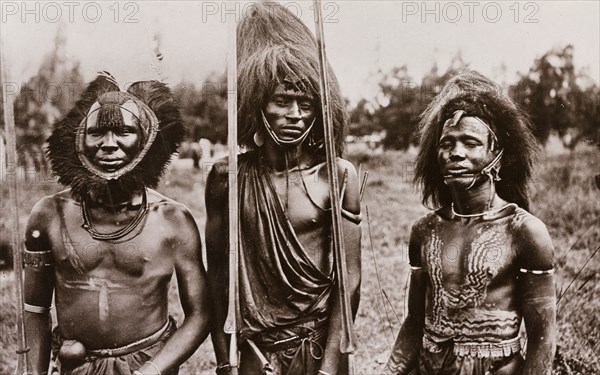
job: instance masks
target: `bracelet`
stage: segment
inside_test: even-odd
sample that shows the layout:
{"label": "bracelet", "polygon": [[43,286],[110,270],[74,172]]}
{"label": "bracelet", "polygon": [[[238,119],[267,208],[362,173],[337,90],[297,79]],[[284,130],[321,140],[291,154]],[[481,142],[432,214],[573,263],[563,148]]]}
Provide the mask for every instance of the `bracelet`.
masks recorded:
{"label": "bracelet", "polygon": [[229,362],[223,362],[218,365],[215,372],[218,375],[224,374],[229,374],[229,372],[227,370],[231,368],[231,366]]}
{"label": "bracelet", "polygon": [[151,361],[146,361],[146,364],[148,364],[155,369],[158,374],[159,375],[161,375],[161,372],[157,365],[155,364]]}
{"label": "bracelet", "polygon": [[323,370],[318,370],[318,374],[327,375],[331,375],[331,374]]}

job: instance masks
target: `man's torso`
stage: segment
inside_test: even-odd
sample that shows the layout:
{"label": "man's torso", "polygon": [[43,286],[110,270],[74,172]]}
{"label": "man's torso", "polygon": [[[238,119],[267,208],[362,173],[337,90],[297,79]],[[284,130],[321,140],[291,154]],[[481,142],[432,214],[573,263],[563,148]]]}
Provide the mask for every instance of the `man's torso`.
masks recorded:
{"label": "man's torso", "polygon": [[[80,204],[69,197],[67,193],[60,193],[55,196],[57,211],[49,226],[48,235],[55,262],[55,296],[59,326],[63,338],[79,340],[90,349],[118,347],[146,337],[160,329],[166,322],[168,311],[168,289],[174,266],[174,255],[177,249],[177,231],[164,215],[170,203],[154,192],[149,191],[149,209],[146,218],[128,235],[116,241],[95,240],[82,225],[83,221]],[[95,228],[101,232],[111,228],[106,224]]]}
{"label": "man's torso", "polygon": [[422,264],[428,275],[427,283],[425,332],[428,337],[440,342],[450,339],[459,342],[496,342],[517,337],[521,321],[521,312],[518,304],[517,281],[518,269],[516,244],[513,240],[516,228],[519,222],[528,213],[512,204],[494,216],[466,220],[448,220],[435,213],[427,216],[421,226],[424,231],[421,247]]}
{"label": "man's torso", "polygon": [[323,162],[308,168],[295,169],[285,172],[275,172],[267,168],[250,154],[241,158],[240,163],[241,266],[240,271],[242,313],[248,332],[259,332],[276,327],[282,327],[307,318],[328,315],[329,299],[333,277],[333,255],[331,251],[331,214],[329,208],[329,186]]}

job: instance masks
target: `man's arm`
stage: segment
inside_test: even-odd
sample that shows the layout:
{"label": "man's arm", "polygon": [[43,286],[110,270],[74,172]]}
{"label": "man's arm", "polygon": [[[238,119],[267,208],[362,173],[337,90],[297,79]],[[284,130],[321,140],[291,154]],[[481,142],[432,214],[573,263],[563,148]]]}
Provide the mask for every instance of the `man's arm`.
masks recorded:
{"label": "man's arm", "polygon": [[52,198],[47,197],[39,201],[33,208],[28,221],[26,231],[26,239],[23,257],[25,266],[24,283],[24,301],[25,305],[24,322],[26,329],[27,344],[30,348],[29,357],[32,369],[34,374],[46,374],[49,367],[51,344],[51,324],[50,309],[54,287],[54,265],[48,233],[48,226],[56,212]]}
{"label": "man's arm", "polygon": [[538,375],[551,374],[553,359],[556,347],[556,299],[554,282],[553,253],[553,247],[551,239],[545,226],[539,219],[533,217],[526,220],[519,231],[517,240],[519,245],[518,261],[520,270],[519,275],[519,283],[520,297],[527,335],[527,346],[526,357],[522,375]]}
{"label": "man's arm", "polygon": [[[344,211],[342,223],[343,237],[346,255],[347,275],[347,285],[352,311],[352,320],[355,317],[359,306],[361,277],[361,235],[360,222],[352,217],[359,218],[361,210],[360,205],[358,176],[354,167],[349,161],[338,159],[338,174],[341,182],[346,170],[348,170],[347,183],[342,205]],[[342,322],[342,313],[337,283],[333,289],[334,296],[332,305],[326,346],[320,369],[327,374],[337,374],[341,357],[340,344],[343,327]]]}
{"label": "man's arm", "polygon": [[209,284],[210,286],[214,318],[211,327],[211,337],[218,365],[229,362],[228,336],[223,330],[228,308],[228,244],[228,201],[227,184],[228,180],[227,161],[221,160],[214,165],[209,174],[206,185],[205,196],[205,203],[207,215],[205,235],[206,239]]}
{"label": "man's arm", "polygon": [[424,323],[425,309],[426,275],[422,267],[420,252],[421,241],[419,233],[421,232],[420,223],[418,222],[412,227],[409,244],[409,257],[411,268],[410,284],[408,294],[408,313],[402,325],[390,357],[384,369],[385,374],[403,375],[408,374],[416,367],[420,349],[422,345],[422,340]]}
{"label": "man's arm", "polygon": [[181,304],[185,315],[184,321],[180,328],[170,337],[163,348],[151,359],[152,365],[148,363],[144,364],[139,370],[142,374],[156,374],[156,370],[160,369],[162,373],[168,373],[178,367],[195,352],[201,343],[205,340],[209,333],[210,315],[208,282],[202,261],[201,242],[196,224],[190,212],[185,208],[177,204],[170,204],[165,210],[165,219],[172,223],[173,230],[177,230],[177,236],[172,247],[176,250],[175,257],[175,267]]}

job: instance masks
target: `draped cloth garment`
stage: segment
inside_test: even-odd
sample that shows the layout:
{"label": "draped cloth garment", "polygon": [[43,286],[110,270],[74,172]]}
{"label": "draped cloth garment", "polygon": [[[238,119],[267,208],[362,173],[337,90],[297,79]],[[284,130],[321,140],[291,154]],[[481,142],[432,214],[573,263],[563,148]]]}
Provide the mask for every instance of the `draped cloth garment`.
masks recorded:
{"label": "draped cloth garment", "polygon": [[239,246],[240,259],[239,266],[240,306],[242,324],[241,333],[243,338],[251,338],[256,334],[298,324],[310,317],[318,318],[329,315],[330,300],[334,280],[332,267],[330,263],[328,274],[320,270],[308,256],[303,246],[299,241],[291,224],[287,219],[271,178],[268,167],[260,162],[258,152],[249,152],[240,156],[238,177],[240,217]]}
{"label": "draped cloth garment", "polygon": [[[88,355],[82,364],[74,368],[70,369],[63,368],[58,372],[62,375],[130,375],[141,367],[162,349],[166,342],[175,332],[177,328],[176,323],[173,317],[169,317],[169,322],[166,329],[157,341],[145,347],[127,354],[119,356],[110,356],[112,355],[100,356]],[[59,327],[58,326],[53,329],[52,346],[52,352],[54,358],[58,357],[58,353],[64,340],[61,336]],[[163,372],[164,375],[177,375],[180,369],[175,369],[167,373]],[[57,360],[59,368],[64,367],[60,365],[60,360]]]}

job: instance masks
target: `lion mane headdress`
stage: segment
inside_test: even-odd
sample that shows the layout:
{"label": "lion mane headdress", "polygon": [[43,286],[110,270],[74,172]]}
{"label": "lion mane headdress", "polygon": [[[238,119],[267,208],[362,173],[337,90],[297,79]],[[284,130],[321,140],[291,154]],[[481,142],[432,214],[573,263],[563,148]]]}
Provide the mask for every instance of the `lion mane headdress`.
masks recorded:
{"label": "lion mane headdress", "polygon": [[[319,58],[316,40],[305,24],[295,15],[278,3],[270,2],[260,2],[252,6],[244,15],[237,28],[238,100],[238,144],[252,150],[257,147],[253,140],[254,133],[264,131],[264,127],[261,112],[278,83],[292,82],[298,90],[308,92],[316,98],[317,118],[310,135],[316,142],[316,148],[323,146],[323,128],[320,103],[319,80]],[[344,101],[335,75],[328,63],[328,73],[330,88],[330,99],[335,140],[336,152],[341,155],[344,149],[344,133],[346,129],[347,117]],[[302,147],[309,147],[308,142],[304,142]]]}
{"label": "lion mane headdress", "polygon": [[[176,152],[184,136],[184,130],[179,110],[175,103],[171,90],[164,84],[157,81],[142,81],[133,83],[126,91],[121,91],[113,77],[106,72],[97,76],[85,89],[81,97],[63,119],[54,124],[52,135],[48,138],[47,153],[53,171],[61,184],[71,187],[72,196],[79,200],[89,197],[94,200],[107,193],[109,186],[116,186],[124,192],[138,191],[145,187],[155,187],[164,173],[172,155]],[[126,165],[114,172],[108,173],[102,171],[92,164],[84,152],[84,143],[86,122],[91,119],[102,126],[118,127],[123,125],[123,118],[120,111],[127,110],[127,105],[133,105],[142,133],[142,143],[139,153]]]}
{"label": "lion mane headdress", "polygon": [[437,154],[440,138],[445,122],[453,117],[457,111],[463,111],[470,116],[475,116],[483,121],[497,137],[498,145],[503,151],[496,188],[498,195],[504,200],[514,203],[527,210],[529,209],[528,184],[531,178],[538,145],[532,132],[532,126],[526,115],[502,90],[500,86],[479,73],[472,71],[465,71],[451,78],[421,116],[419,127],[420,141],[420,150],[417,157],[414,182],[422,189],[422,203],[426,206],[431,203],[436,207],[449,205],[452,201],[449,189],[444,182],[444,177],[439,169]]}

